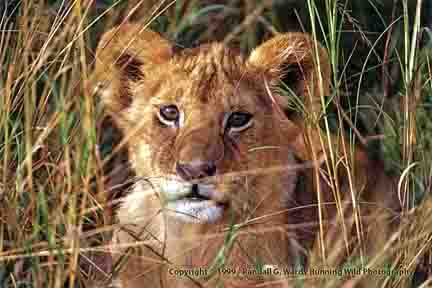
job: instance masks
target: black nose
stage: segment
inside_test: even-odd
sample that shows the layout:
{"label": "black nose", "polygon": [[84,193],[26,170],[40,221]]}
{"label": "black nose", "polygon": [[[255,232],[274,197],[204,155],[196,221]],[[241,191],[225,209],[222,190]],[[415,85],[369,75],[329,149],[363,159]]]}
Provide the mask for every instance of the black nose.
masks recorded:
{"label": "black nose", "polygon": [[178,175],[182,178],[187,181],[204,178],[207,177],[214,176],[216,172],[216,165],[211,161],[192,161],[190,162],[184,162],[186,163],[178,162],[176,164],[176,171]]}

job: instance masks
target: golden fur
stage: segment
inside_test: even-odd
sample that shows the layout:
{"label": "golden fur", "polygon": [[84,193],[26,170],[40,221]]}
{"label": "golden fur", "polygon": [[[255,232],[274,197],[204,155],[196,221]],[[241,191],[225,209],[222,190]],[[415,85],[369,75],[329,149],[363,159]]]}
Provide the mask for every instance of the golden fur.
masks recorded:
{"label": "golden fur", "polygon": [[[295,92],[304,100],[306,112],[316,119],[320,109],[320,95],[329,95],[330,68],[325,50],[305,33],[290,33],[277,36],[262,44],[247,58],[218,42],[176,52],[169,42],[153,32],[128,23],[104,34],[97,51],[95,78],[100,85],[102,98],[107,110],[127,137],[130,160],[138,179],[134,188],[125,198],[117,214],[120,228],[115,231],[113,239],[113,258],[119,260],[123,254],[128,254],[118,276],[123,287],[214,287],[221,282],[227,287],[250,287],[254,284],[267,283],[267,287],[288,287],[287,280],[276,277],[246,277],[238,274],[232,277],[215,273],[211,279],[175,276],[172,272],[200,268],[208,269],[216,260],[224,259],[224,267],[253,269],[259,263],[273,267],[286,267],[294,264],[299,255],[329,253],[315,244],[333,236],[349,235],[344,238],[348,251],[356,247],[356,235],[367,235],[368,227],[365,217],[373,212],[380,215],[388,208],[395,207],[393,183],[383,172],[379,163],[368,159],[365,153],[358,147],[353,155],[344,140],[334,135],[322,142],[317,128],[298,117],[289,120],[281,112],[287,105],[278,88],[281,79],[289,75]],[[193,191],[192,186],[209,197],[198,210],[192,210],[188,198],[182,207],[182,197]],[[247,126],[236,129],[227,126],[232,112],[246,112],[253,116]],[[177,105],[177,122],[165,123],[161,110],[168,105]],[[188,177],[179,172],[182,163],[189,164]],[[332,172],[330,152],[339,164],[337,170]],[[350,203],[338,208],[335,203]],[[359,206],[362,201],[375,204]],[[289,68],[296,68],[295,73],[288,73]],[[346,220],[336,216],[343,212]],[[196,163],[212,163],[206,167]],[[183,210],[194,214],[184,216]],[[325,203],[318,208],[317,202]]]}

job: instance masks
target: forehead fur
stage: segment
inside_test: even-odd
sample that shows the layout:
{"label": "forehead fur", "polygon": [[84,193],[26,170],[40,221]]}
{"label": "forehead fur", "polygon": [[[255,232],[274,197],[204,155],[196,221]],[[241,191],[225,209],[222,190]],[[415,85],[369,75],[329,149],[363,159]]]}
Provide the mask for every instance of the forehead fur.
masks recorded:
{"label": "forehead fur", "polygon": [[239,80],[244,72],[245,61],[239,51],[224,46],[220,43],[212,43],[189,49],[182,50],[180,53],[176,54],[172,61],[185,71],[195,76],[201,75],[202,79],[210,80],[216,73],[221,80],[235,79]]}
{"label": "forehead fur", "polygon": [[[212,43],[189,49],[182,50],[178,52],[166,63],[150,68],[141,86],[148,91],[151,86],[155,87],[149,96],[179,102],[199,102],[203,104],[222,102],[228,106],[235,106],[248,103],[235,103],[238,102],[250,102],[263,101],[268,103],[264,96],[264,91],[260,75],[250,73],[247,69],[245,59],[237,50],[226,47],[219,43]],[[149,84],[151,81],[154,85]]]}

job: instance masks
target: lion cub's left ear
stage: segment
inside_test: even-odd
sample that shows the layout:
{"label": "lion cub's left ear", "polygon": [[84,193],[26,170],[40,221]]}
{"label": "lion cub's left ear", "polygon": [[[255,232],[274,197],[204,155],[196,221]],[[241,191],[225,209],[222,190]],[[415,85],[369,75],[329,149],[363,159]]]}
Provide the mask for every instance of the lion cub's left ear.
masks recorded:
{"label": "lion cub's left ear", "polygon": [[[279,35],[265,42],[253,51],[247,60],[247,64],[252,73],[259,73],[263,75],[272,87],[278,85],[280,80],[285,80],[294,86],[292,88],[297,95],[301,97],[305,104],[306,109],[317,112],[321,110],[320,98],[321,92],[325,95],[329,95],[330,72],[330,67],[326,50],[318,43],[313,40],[308,34],[302,33],[289,33]],[[287,100],[280,99],[282,107]]]}
{"label": "lion cub's left ear", "polygon": [[96,53],[96,63],[93,76],[92,83],[96,88],[100,88],[100,94],[103,102],[109,113],[114,114],[121,117],[123,110],[129,106],[133,99],[129,91],[129,87],[133,82],[137,82],[151,72],[151,68],[170,59],[172,55],[172,47],[168,40],[165,39],[155,32],[145,29],[141,26],[136,24],[124,24],[105,33],[100,40]]}

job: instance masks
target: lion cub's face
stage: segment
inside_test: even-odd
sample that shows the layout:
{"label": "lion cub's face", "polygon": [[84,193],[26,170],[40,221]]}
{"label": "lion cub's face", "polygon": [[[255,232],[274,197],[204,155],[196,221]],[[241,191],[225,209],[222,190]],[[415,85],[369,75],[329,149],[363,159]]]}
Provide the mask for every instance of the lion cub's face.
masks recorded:
{"label": "lion cub's face", "polygon": [[[297,137],[298,130],[294,124],[282,116],[275,107],[280,104],[274,87],[282,73],[281,68],[286,61],[287,51],[277,40],[273,45],[265,44],[247,59],[218,43],[211,44],[174,53],[167,42],[155,34],[147,31],[128,48],[123,48],[121,53],[117,52],[134,34],[129,27],[115,35],[109,34],[113,51],[107,52],[99,48],[99,58],[115,63],[109,67],[100,65],[110,77],[103,97],[107,107],[128,139],[131,163],[139,179],[135,189],[125,202],[126,209],[135,214],[149,193],[156,196],[169,216],[185,222],[202,223],[215,223],[226,217],[229,211],[241,212],[242,218],[250,217],[258,211],[262,213],[271,212],[289,198],[294,186],[295,172],[281,172],[280,167],[296,163],[288,145]],[[269,54],[270,60],[263,58],[265,54]]]}
{"label": "lion cub's face", "polygon": [[[276,160],[282,151],[286,155],[287,147],[280,147],[281,139],[274,140],[283,125],[280,115],[276,114],[268,97],[265,92],[264,81],[253,75],[248,75],[243,58],[220,45],[215,44],[204,48],[200,48],[175,55],[171,60],[152,69],[141,80],[131,84],[129,89],[133,99],[130,108],[126,109],[125,122],[126,131],[138,130],[130,138],[130,155],[136,173],[154,186],[168,209],[176,212],[170,214],[185,221],[202,222],[214,222],[220,219],[228,207],[237,206],[250,202],[257,202],[260,197],[247,190],[251,188],[258,175],[247,175],[243,173],[253,169],[270,167],[285,162]],[[266,196],[270,197],[268,191],[259,191]],[[286,163],[290,158],[285,156]]]}

